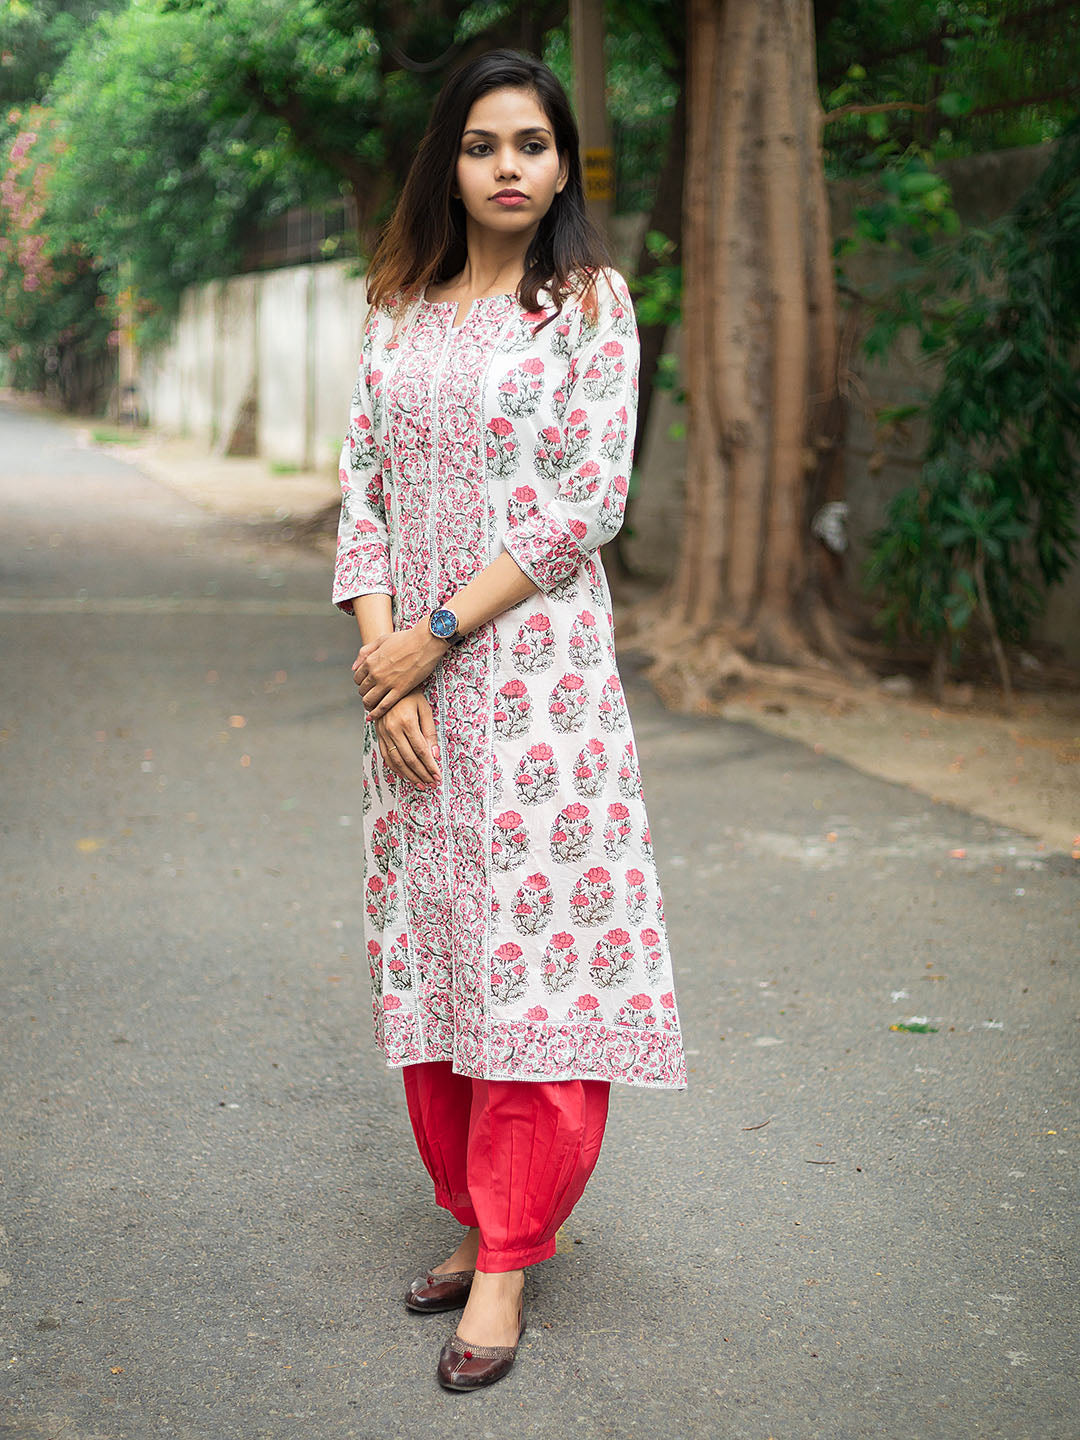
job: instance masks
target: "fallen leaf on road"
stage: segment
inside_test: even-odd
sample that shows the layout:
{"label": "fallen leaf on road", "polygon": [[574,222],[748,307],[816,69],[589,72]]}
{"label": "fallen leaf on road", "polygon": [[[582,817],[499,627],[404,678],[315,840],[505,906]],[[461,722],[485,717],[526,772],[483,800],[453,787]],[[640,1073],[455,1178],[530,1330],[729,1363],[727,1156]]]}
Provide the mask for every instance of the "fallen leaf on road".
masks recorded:
{"label": "fallen leaf on road", "polygon": [[241,715],[231,715],[229,718],[229,724],[231,728],[240,729],[246,727],[246,718]]}
{"label": "fallen leaf on road", "polygon": [[949,858],[958,859],[966,858],[966,849],[960,848],[949,851]]}
{"label": "fallen leaf on road", "polygon": [[743,1131],[751,1131],[763,1128],[771,1122],[771,1117],[768,1119],[753,1125],[741,1127]]}
{"label": "fallen leaf on road", "polygon": [[902,1031],[912,1033],[936,1033],[938,1027],[932,1026],[925,1022],[913,1022],[911,1023],[895,1023],[890,1025],[889,1029],[893,1031]]}
{"label": "fallen leaf on road", "polygon": [[77,850],[81,853],[87,854],[94,853],[107,843],[105,839],[98,837],[83,837],[78,840],[76,844]]}

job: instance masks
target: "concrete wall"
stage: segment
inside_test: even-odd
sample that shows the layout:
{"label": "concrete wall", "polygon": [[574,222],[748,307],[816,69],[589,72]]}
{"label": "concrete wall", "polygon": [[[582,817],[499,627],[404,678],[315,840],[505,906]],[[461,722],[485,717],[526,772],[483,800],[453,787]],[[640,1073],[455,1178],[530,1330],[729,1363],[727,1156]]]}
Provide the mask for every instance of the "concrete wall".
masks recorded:
{"label": "concrete wall", "polygon": [[257,453],[271,461],[290,466],[333,469],[341,444],[356,376],[366,306],[363,279],[352,274],[354,262],[343,260],[240,276],[191,287],[184,294],[175,332],[167,346],[140,356],[140,404],[150,423],[167,431],[203,441],[211,451],[224,452],[247,400],[256,397],[255,435]]}

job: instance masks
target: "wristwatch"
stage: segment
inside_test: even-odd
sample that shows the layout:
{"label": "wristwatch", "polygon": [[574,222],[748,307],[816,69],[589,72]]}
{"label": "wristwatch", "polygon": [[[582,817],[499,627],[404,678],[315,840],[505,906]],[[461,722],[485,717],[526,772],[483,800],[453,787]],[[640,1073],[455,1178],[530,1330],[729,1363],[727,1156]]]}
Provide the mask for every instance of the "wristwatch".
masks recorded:
{"label": "wristwatch", "polygon": [[451,644],[455,643],[462,638],[458,631],[458,623],[456,614],[448,608],[441,607],[432,611],[429,617],[429,629],[434,636]]}

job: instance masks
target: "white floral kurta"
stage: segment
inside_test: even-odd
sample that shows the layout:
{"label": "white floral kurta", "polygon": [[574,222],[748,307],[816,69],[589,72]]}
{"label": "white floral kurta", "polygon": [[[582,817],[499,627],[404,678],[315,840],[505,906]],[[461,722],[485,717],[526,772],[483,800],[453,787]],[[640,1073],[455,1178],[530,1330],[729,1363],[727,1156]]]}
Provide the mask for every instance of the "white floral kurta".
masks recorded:
{"label": "white floral kurta", "polygon": [[663,914],[634,740],[616,664],[610,596],[597,548],[619,530],[627,492],[636,412],[639,341],[625,280],[613,270],[598,280],[600,310],[595,322],[572,297],[557,320],[533,333],[554,308],[542,291],[540,312],[526,313],[513,294],[481,298],[455,330],[457,303],[398,299],[369,313],[340,469],[343,496],[333,600],[349,612],[357,595],[391,594],[395,629],[406,628],[450,597],[505,548],[540,590],[450,648],[425,686],[439,734],[443,783],[430,791],[396,777],[382,764],[371,724],[364,725],[365,913],[377,1038],[391,1065],[446,1059],[464,1076],[532,1080],[601,1078],[640,1086],[685,1088],[685,1064]]}

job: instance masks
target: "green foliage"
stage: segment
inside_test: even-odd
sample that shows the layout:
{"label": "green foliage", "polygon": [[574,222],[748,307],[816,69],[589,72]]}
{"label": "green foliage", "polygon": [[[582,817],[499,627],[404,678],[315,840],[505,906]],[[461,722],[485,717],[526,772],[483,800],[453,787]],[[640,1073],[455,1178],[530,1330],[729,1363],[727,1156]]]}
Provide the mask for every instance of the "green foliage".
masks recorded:
{"label": "green foliage", "polygon": [[857,175],[872,146],[890,137],[902,151],[914,143],[923,147],[935,162],[946,157],[1043,142],[1062,134],[1075,110],[1080,83],[1077,79],[1075,35],[1080,18],[1080,4],[1023,5],[990,0],[835,0],[816,8],[825,21],[819,35],[818,64],[823,109],[834,114],[826,130],[826,169],[831,177]]}
{"label": "green foliage", "polygon": [[678,323],[681,317],[683,275],[681,266],[673,261],[678,248],[675,242],[657,231],[650,231],[645,238],[645,247],[656,264],[646,274],[631,278],[630,287],[635,298],[635,310],[639,324],[671,326]]}
{"label": "green foliage", "polygon": [[168,9],[153,0],[134,0],[124,11],[102,18],[71,52],[53,84],[56,161],[48,212],[56,236],[83,247],[115,281],[121,261],[129,262],[136,291],[168,320],[185,285],[236,268],[243,236],[254,215],[280,213],[316,183],[326,190],[335,184],[331,171],[290,146],[288,128],[245,96],[245,75],[256,74],[268,93],[287,94],[295,71],[306,75],[306,100],[333,92],[341,103],[362,104],[366,93],[364,67],[353,64],[340,37],[325,35],[314,3],[282,7],[265,0],[226,0],[229,23],[209,23],[198,8]]}
{"label": "green foliage", "polygon": [[1008,216],[929,256],[918,283],[910,283],[903,325],[915,324],[923,351],[941,364],[942,382],[925,407],[930,431],[919,482],[901,491],[888,506],[885,523],[872,538],[865,582],[884,598],[879,620],[891,636],[899,632],[953,649],[969,635],[977,615],[991,636],[1021,640],[1044,603],[1045,589],[1063,580],[1077,552],[1076,506],[1080,495],[1080,379],[1076,367],[1080,330],[1080,121],[1062,138],[1047,169]]}

